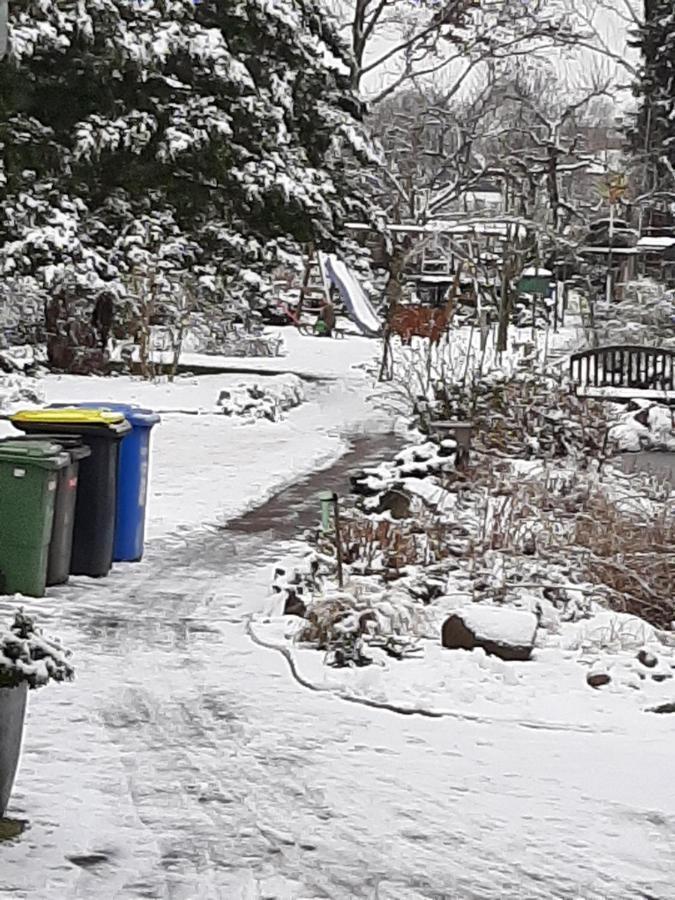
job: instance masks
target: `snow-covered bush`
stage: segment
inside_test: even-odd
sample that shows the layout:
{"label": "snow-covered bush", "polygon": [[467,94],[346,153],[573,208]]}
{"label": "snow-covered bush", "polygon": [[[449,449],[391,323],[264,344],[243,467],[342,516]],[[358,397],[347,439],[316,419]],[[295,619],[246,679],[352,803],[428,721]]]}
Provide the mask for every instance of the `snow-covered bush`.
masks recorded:
{"label": "snow-covered bush", "polygon": [[4,375],[0,373],[0,411],[6,412],[16,405],[35,404],[41,403],[44,398],[43,392],[36,381],[19,375]]}
{"label": "snow-covered bush", "polygon": [[609,304],[602,302],[596,304],[596,336],[599,344],[630,344],[668,346],[675,346],[675,291],[667,289],[663,284],[647,278],[625,284],[622,301]]}
{"label": "snow-covered bush", "polygon": [[671,408],[662,404],[640,400],[632,402],[627,410],[621,412],[617,421],[609,430],[608,436],[610,443],[620,451],[631,452],[642,450],[652,450],[675,451],[675,414]]}
{"label": "snow-covered bush", "polygon": [[257,384],[251,385],[241,384],[221,392],[217,402],[224,415],[240,418],[245,420],[266,419],[273,422],[280,421],[284,413],[302,403],[305,397],[304,390],[301,380],[295,376],[286,376],[282,379],[274,379],[275,383],[261,387]]}
{"label": "snow-covered bush", "polygon": [[58,640],[44,636],[35,626],[34,620],[19,610],[16,614],[13,623],[9,629],[0,629],[0,687],[15,687],[26,682],[30,689],[36,689],[52,681],[60,682],[74,680],[74,670],[69,661],[71,653],[62,646]]}
{"label": "snow-covered bush", "polygon": [[328,592],[313,599],[306,610],[306,623],[296,634],[296,641],[314,646],[327,652],[327,663],[338,667],[348,665],[367,665],[373,662],[367,648],[377,646],[394,656],[400,657],[414,649],[415,641],[425,631],[426,619],[423,608],[404,594],[387,591],[369,592],[356,585],[352,590]]}

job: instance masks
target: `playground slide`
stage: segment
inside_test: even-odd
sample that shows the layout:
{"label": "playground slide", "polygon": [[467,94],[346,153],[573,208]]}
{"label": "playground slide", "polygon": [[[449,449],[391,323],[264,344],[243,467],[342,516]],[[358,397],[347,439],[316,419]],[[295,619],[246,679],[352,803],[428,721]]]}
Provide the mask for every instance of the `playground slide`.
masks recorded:
{"label": "playground slide", "polygon": [[370,337],[378,337],[381,333],[382,325],[369,300],[359,283],[345,263],[336,256],[328,253],[324,258],[325,271],[331,283],[338,289],[340,296],[348,314],[358,327],[362,333]]}

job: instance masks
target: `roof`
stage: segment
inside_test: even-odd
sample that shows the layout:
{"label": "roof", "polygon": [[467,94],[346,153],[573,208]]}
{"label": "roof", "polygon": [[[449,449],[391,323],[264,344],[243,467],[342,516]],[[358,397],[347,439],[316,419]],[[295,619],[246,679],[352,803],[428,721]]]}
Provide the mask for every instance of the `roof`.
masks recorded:
{"label": "roof", "polygon": [[639,253],[638,249],[634,247],[604,247],[586,246],[581,248],[581,254],[607,255],[612,254],[613,256],[626,255],[635,255]]}
{"label": "roof", "polygon": [[[435,233],[459,235],[474,234],[482,234],[506,237],[514,235],[519,228],[521,234],[526,234],[526,229],[524,225],[508,220],[495,219],[490,221],[483,220],[474,222],[470,220],[464,222],[443,220],[434,220],[422,225],[412,224],[390,225],[389,230],[396,233],[423,234],[431,234]],[[351,223],[345,223],[346,228],[356,231],[376,231],[373,227],[365,223]]]}
{"label": "roof", "polygon": [[521,272],[521,277],[549,277],[553,275],[553,274],[550,270],[543,268],[528,267]]}
{"label": "roof", "polygon": [[671,237],[663,236],[647,236],[639,239],[637,243],[637,248],[644,251],[665,251],[675,246],[675,236]]}

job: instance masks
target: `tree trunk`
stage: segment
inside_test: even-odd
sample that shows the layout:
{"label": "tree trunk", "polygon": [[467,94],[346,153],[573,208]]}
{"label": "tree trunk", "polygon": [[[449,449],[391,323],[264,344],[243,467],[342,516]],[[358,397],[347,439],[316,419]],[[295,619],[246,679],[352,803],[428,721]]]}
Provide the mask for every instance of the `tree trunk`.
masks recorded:
{"label": "tree trunk", "polygon": [[511,312],[511,294],[509,280],[505,271],[502,273],[501,296],[499,315],[497,337],[497,351],[501,353],[508,349],[508,330],[510,322]]}
{"label": "tree trunk", "polygon": [[102,336],[99,332],[93,314],[94,303],[80,297],[76,287],[61,286],[55,290],[45,304],[45,319],[48,363],[52,369],[73,374],[103,373],[107,370],[108,360],[107,349],[102,346]]}

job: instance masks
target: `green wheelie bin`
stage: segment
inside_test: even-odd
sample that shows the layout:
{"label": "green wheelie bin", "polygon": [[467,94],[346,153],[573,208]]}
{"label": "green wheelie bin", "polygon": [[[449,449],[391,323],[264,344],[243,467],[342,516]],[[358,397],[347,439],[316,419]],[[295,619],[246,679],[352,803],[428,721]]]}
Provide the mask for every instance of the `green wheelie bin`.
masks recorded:
{"label": "green wheelie bin", "polygon": [[45,594],[48,561],[59,472],[70,464],[70,456],[56,444],[38,441],[15,444],[0,444],[0,593],[18,593],[41,598]]}
{"label": "green wheelie bin", "polygon": [[58,471],[58,481],[55,500],[52,533],[49,547],[46,583],[48,587],[67,583],[70,573],[78,480],[80,462],[91,454],[90,448],[82,443],[81,439],[75,435],[46,434],[29,436],[23,435],[3,439],[0,443],[0,447],[15,444],[24,445],[29,442],[51,443],[59,446],[70,455],[70,463]]}
{"label": "green wheelie bin", "polygon": [[58,433],[78,436],[91,451],[89,457],[80,462],[70,574],[104,578],[112,567],[116,516],[116,501],[119,447],[122,440],[131,430],[131,426],[121,413],[78,408],[52,408],[18,412],[9,418],[15,428],[33,436]]}

